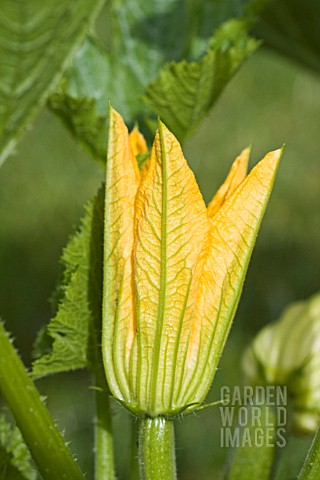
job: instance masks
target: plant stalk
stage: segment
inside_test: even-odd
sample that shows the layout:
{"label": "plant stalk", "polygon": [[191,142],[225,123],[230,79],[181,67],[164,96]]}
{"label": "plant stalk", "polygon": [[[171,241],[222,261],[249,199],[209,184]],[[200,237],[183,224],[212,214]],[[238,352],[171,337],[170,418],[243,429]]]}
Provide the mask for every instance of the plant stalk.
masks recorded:
{"label": "plant stalk", "polygon": [[129,480],[139,480],[139,475],[138,452],[138,423],[137,419],[133,417],[132,420],[131,424],[132,428],[131,435],[131,445],[129,473]]}
{"label": "plant stalk", "polygon": [[13,346],[1,322],[0,323],[0,389],[6,402],[14,415],[17,425],[20,430],[40,473],[45,480],[83,480],[84,478],[72,455],[43,402],[37,389],[27,373],[23,364]]}
{"label": "plant stalk", "polygon": [[176,480],[176,474],[175,444],[174,439],[174,422],[163,417],[156,417],[154,418],[144,418],[139,420],[138,449],[138,455],[140,471],[140,476],[141,480]]}
{"label": "plant stalk", "polygon": [[95,434],[95,480],[114,480],[115,476],[113,444],[111,417],[109,394],[104,372],[103,368],[97,368],[95,372],[95,383],[98,388],[96,392],[96,411]]}

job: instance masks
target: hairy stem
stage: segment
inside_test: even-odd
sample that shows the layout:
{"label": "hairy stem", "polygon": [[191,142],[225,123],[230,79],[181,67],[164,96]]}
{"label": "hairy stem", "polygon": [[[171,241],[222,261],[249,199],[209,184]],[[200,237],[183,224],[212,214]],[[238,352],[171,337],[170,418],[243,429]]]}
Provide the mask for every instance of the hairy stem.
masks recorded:
{"label": "hairy stem", "polygon": [[34,384],[28,375],[3,326],[0,321],[0,389],[15,418],[18,427],[43,478],[47,480],[65,479],[70,480],[79,480],[84,478],[64,440],[56,427],[52,418],[41,400],[40,395]]}
{"label": "hairy stem", "polygon": [[141,480],[176,480],[176,470],[174,436],[174,422],[163,417],[157,417],[155,418],[144,418],[140,420],[138,442],[138,455],[140,470],[140,476]]}

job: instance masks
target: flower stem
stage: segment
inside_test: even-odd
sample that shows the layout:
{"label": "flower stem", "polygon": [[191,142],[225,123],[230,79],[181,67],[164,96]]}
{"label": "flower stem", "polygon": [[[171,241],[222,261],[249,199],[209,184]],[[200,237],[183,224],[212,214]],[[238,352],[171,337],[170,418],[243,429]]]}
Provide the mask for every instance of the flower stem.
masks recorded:
{"label": "flower stem", "polygon": [[1,322],[0,323],[0,389],[15,418],[17,425],[20,430],[41,475],[47,480],[80,480],[84,478],[64,440],[55,425],[53,420],[41,399],[38,391],[27,373],[23,364],[13,346]]}
{"label": "flower stem", "polygon": [[174,441],[174,422],[163,417],[157,417],[155,418],[144,418],[140,420],[138,443],[138,454],[140,470],[140,476],[141,480],[176,480],[176,474],[175,448]]}
{"label": "flower stem", "polygon": [[139,475],[138,452],[138,444],[137,446],[138,438],[138,423],[137,419],[133,417],[132,420],[131,424],[132,428],[131,435],[131,444],[130,463],[129,480],[139,480]]}
{"label": "flower stem", "polygon": [[113,444],[111,420],[110,403],[108,389],[105,378],[104,369],[97,367],[95,374],[95,382],[98,389],[96,392],[96,412],[95,435],[95,480],[114,480],[115,476],[114,463]]}

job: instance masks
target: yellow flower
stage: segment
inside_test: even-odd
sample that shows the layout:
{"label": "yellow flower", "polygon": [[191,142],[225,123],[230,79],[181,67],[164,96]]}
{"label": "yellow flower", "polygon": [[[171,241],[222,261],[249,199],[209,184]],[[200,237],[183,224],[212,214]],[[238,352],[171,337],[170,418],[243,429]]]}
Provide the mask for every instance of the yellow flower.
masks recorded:
{"label": "yellow flower", "polygon": [[203,401],[210,387],[238,303],[245,274],[258,230],[271,190],[281,151],[270,152],[246,178],[246,166],[249,154],[248,148],[237,158],[225,182],[207,209],[193,174],[186,162],[178,142],[171,132],[160,121],[149,161],[140,173],[127,130],[120,115],[111,108],[108,147],[105,216],[103,333],[103,356],[109,386],[113,395],[135,414],[155,416],[161,414],[172,416],[184,410],[190,411]]}

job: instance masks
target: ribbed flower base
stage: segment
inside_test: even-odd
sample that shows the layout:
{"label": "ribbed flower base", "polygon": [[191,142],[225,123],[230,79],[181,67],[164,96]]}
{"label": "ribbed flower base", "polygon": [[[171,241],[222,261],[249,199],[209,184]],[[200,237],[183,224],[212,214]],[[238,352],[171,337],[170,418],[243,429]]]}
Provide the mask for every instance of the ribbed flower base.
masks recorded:
{"label": "ribbed flower base", "polygon": [[155,418],[144,418],[139,420],[138,453],[141,480],[176,480],[175,444],[174,439],[174,422],[163,417],[157,417]]}

